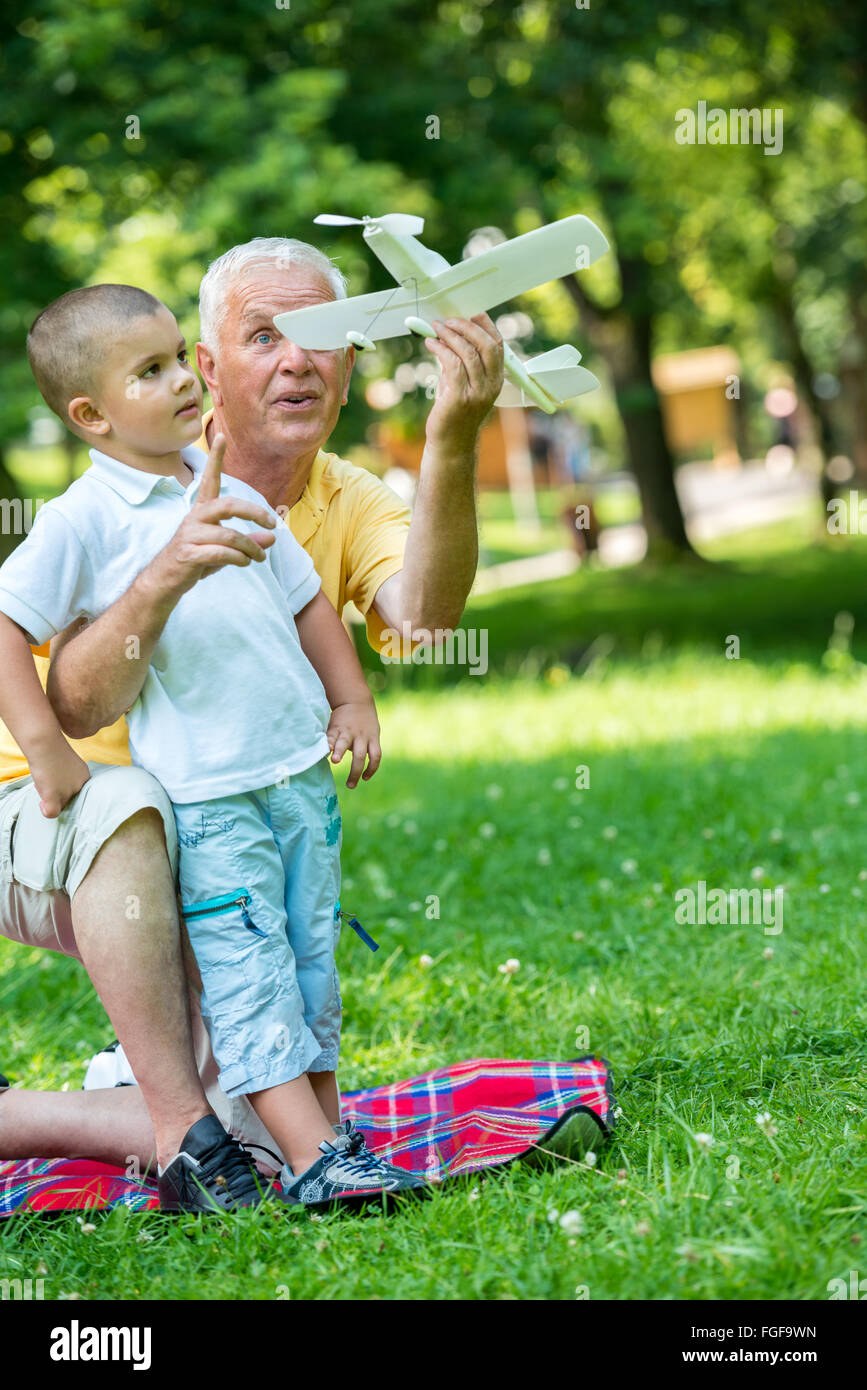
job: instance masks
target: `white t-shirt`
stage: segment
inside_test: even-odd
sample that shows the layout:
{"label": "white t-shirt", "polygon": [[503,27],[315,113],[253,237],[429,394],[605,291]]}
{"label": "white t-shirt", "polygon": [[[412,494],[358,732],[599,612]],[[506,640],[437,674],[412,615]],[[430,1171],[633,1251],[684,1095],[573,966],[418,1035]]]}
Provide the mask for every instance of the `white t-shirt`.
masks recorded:
{"label": "white t-shirt", "polygon": [[[301,648],[294,618],[318,593],[321,584],[312,561],[279,518],[274,539],[263,560],[241,567],[229,564],[200,580],[177,603],[155,648],[142,690],[127,717],[132,761],[155,775],[175,803],[192,802],[264,787],[313,765],[329,752],[326,732],[331,712],[322,682]],[[0,568],[0,610],[25,629],[33,645],[41,645],[82,615],[92,620],[112,605],[171,538],[195,501],[206,455],[192,445],[180,451],[195,476],[188,488],[172,477],[145,473],[92,449],[92,466],[60,497],[42,506],[27,537]],[[263,496],[240,480],[223,474],[220,493],[252,499],[271,511]],[[261,528],[252,522],[233,517],[225,524],[244,533]],[[129,656],[135,656],[135,633],[127,638]]]}

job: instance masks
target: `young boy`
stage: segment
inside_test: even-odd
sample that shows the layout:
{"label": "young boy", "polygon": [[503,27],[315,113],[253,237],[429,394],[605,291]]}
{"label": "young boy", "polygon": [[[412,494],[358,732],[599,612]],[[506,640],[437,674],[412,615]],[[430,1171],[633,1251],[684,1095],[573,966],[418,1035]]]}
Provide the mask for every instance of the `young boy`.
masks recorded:
{"label": "young boy", "polygon": [[[203,981],[202,1009],[227,1096],[246,1095],[284,1153],[281,1187],[287,1202],[319,1202],[363,1193],[420,1188],[422,1180],[371,1155],[359,1131],[329,1122],[306,1073],[336,1071],[342,1011],[334,953],[339,935],[340,818],[330,765],[352,749],[351,788],[374,774],[381,758],[376,710],[350,639],[322,590],[311,560],[255,490],[236,478],[220,478],[221,439],[208,457],[191,445],[201,431],[201,388],[172,313],[154,297],[130,286],[101,285],[63,295],[38,316],[27,339],[30,364],[46,402],[89,446],[92,465],[61,497],[41,507],[29,535],[0,569],[0,713],[27,758],[44,816],[56,816],[89,779],[90,769],[67,743],[35,671],[27,644],[40,645],[79,618],[92,619],[109,607],[149,565],[157,565],[177,597],[154,648],[137,698],[127,715],[132,760],[158,778],[173,802],[178,832],[182,910]],[[206,1139],[212,1115],[192,1126],[177,1157],[159,1177],[162,1206],[180,1203]],[[127,656],[137,661],[139,636],[128,635]],[[231,531],[213,518],[219,510],[234,521]],[[238,498],[238,514],[215,499]]]}

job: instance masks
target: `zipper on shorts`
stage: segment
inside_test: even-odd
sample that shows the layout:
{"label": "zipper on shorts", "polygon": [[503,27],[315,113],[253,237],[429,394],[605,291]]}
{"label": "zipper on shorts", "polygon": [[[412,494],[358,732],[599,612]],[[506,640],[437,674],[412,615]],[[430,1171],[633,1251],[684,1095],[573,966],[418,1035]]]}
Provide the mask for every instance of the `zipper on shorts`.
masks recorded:
{"label": "zipper on shorts", "polygon": [[230,910],[234,907],[240,908],[242,919],[246,928],[258,936],[263,938],[267,935],[255,925],[247,909],[251,899],[245,890],[235,890],[235,892],[216,897],[205,902],[189,908],[182,908],[182,915],[186,918],[210,915],[219,915]]}
{"label": "zipper on shorts", "polygon": [[339,900],[335,908],[335,920],[342,918],[347,922],[348,926],[352,928],[366,945],[374,952],[379,949],[379,944],[375,942],[371,936],[365,931],[356,917],[341,909]]}

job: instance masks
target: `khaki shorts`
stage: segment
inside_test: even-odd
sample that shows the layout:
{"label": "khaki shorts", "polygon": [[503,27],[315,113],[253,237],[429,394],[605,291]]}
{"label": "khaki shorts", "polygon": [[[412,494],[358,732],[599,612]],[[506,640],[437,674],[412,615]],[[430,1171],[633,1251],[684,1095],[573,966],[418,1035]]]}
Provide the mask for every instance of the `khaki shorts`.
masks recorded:
{"label": "khaki shorts", "polygon": [[[0,785],[0,936],[28,945],[52,950],[80,960],[72,926],[71,901],[103,844],[131,817],[145,808],[155,808],[162,818],[171,870],[177,875],[177,832],[171,803],[160,784],[141,768],[87,763],[92,776],[56,819],[46,819],[39,809],[39,800],[30,776]],[[219,1086],[218,1072],[195,992],[190,990],[194,1053],[207,1100],[225,1127],[244,1143],[265,1145],[282,1158],[280,1149],[243,1096],[230,1101]],[[263,1166],[276,1167],[263,1159]]]}

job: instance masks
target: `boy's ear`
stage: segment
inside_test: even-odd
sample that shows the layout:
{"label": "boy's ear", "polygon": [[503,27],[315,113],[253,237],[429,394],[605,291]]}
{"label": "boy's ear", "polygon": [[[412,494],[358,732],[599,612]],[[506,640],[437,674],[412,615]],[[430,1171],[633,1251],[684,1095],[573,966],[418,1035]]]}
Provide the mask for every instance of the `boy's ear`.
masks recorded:
{"label": "boy's ear", "polygon": [[70,401],[67,408],[68,418],[77,429],[100,435],[104,435],[108,433],[111,427],[109,422],[102,414],[90,397],[76,397]]}
{"label": "boy's ear", "polygon": [[222,404],[222,397],[217,380],[215,359],[210,350],[203,343],[199,342],[196,345],[196,359],[199,371],[205,382],[210,393],[212,402],[215,407]]}

